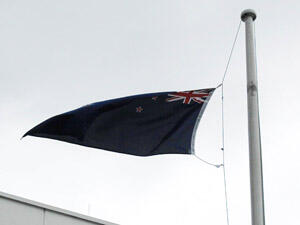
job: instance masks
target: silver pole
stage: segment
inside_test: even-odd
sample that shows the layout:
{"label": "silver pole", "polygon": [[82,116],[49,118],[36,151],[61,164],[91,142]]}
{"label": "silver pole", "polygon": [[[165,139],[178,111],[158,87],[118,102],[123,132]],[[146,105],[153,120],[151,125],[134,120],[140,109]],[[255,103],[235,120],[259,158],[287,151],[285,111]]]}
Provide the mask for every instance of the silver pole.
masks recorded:
{"label": "silver pole", "polygon": [[258,96],[257,76],[256,59],[255,39],[254,34],[254,21],[256,18],[256,14],[254,10],[247,9],[243,11],[241,15],[241,19],[245,22],[246,38],[246,47],[247,69],[247,85],[248,119],[249,154],[251,195],[251,211],[252,225],[265,225],[264,210],[264,201],[263,184],[262,165],[261,148],[260,125],[259,117]]}

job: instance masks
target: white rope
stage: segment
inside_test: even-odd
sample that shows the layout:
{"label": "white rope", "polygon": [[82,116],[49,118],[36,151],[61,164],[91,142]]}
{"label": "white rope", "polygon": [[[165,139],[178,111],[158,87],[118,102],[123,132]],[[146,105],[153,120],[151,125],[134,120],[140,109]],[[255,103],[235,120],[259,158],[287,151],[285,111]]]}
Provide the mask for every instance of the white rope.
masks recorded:
{"label": "white rope", "polygon": [[241,21],[240,21],[235,37],[230,53],[229,57],[224,73],[221,84],[221,88],[222,114],[222,149],[221,147],[222,153],[222,158],[223,164],[222,162],[223,168],[223,174],[225,198],[226,211],[227,225],[229,225],[229,210],[228,203],[227,184],[226,178],[225,161],[225,129],[224,110],[224,83],[225,79],[228,69],[231,59],[234,48],[235,47],[239,32],[240,31]]}
{"label": "white rope", "polygon": [[[224,74],[223,75],[222,82],[214,89],[219,89],[217,88],[222,87],[222,150],[224,150],[224,114],[223,105],[224,107],[223,100],[223,85],[227,72],[231,58],[236,42],[240,28],[241,23],[240,21],[238,28],[237,33],[236,33],[232,48],[231,49],[228,61],[227,62]],[[224,166],[224,151],[223,152],[223,164],[214,164],[207,161],[201,158],[195,154],[193,154],[196,158],[205,163],[209,165],[214,166],[218,168]]]}
{"label": "white rope", "polygon": [[204,160],[195,154],[194,155],[195,157],[201,161],[209,165],[214,166],[217,168],[219,168],[224,165],[222,164],[214,164],[209,162],[205,160]]}
{"label": "white rope", "polygon": [[227,225],[229,225],[229,210],[228,203],[227,184],[226,178],[225,161],[225,133],[224,110],[224,83],[225,79],[229,66],[234,48],[235,47],[239,32],[240,31],[241,21],[240,21],[234,40],[230,53],[226,66],[223,76],[222,81],[216,88],[216,89],[220,87],[221,87],[221,91],[222,109],[222,149],[221,147],[222,153],[222,164],[214,164],[204,160],[195,154],[193,154],[196,158],[205,163],[211,166],[218,168],[222,167],[223,169],[224,191],[225,193],[226,217],[227,219]]}
{"label": "white rope", "polygon": [[237,31],[235,37],[230,53],[226,66],[222,80],[221,85],[223,85],[225,78],[225,77],[227,73],[228,68],[230,63],[233,51],[237,40],[240,29],[241,24],[241,20],[240,23],[239,23]]}

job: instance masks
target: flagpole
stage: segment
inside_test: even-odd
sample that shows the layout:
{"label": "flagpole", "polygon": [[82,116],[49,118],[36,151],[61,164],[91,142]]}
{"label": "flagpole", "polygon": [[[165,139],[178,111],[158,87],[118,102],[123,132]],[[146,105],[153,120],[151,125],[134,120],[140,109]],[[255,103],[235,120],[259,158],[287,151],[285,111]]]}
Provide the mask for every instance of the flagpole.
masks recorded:
{"label": "flagpole", "polygon": [[262,170],[261,142],[260,129],[258,98],[257,72],[256,63],[255,35],[254,30],[254,22],[256,18],[256,14],[254,10],[248,9],[243,11],[241,15],[241,19],[245,22],[246,40],[246,49],[247,71],[247,85],[248,119],[248,127],[249,149],[250,178],[251,194],[251,211],[252,225],[265,225],[264,206],[263,179]]}

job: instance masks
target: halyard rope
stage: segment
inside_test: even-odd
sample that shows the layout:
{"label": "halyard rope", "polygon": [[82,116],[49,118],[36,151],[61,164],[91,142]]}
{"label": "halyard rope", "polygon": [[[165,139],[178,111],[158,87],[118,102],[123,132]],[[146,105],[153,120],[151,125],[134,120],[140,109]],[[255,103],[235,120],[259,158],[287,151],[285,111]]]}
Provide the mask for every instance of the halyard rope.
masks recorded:
{"label": "halyard rope", "polygon": [[237,29],[237,30],[232,47],[230,53],[225,69],[222,79],[222,81],[216,88],[216,89],[220,87],[221,87],[221,98],[222,118],[222,148],[221,146],[222,154],[222,164],[214,164],[206,161],[194,154],[195,157],[205,163],[209,165],[214,166],[217,168],[223,167],[223,171],[224,189],[225,195],[226,215],[227,221],[227,225],[229,225],[229,214],[228,203],[227,184],[226,178],[225,161],[225,133],[224,108],[224,83],[225,79],[229,66],[234,48],[235,48],[236,43],[240,29],[241,25],[241,20],[240,22]]}
{"label": "halyard rope", "polygon": [[224,109],[224,83],[227,72],[231,59],[234,48],[235,47],[239,32],[240,31],[241,21],[240,21],[235,37],[230,53],[229,57],[225,70],[222,80],[221,85],[221,89],[222,113],[222,146],[221,150],[222,150],[223,170],[224,188],[225,196],[226,214],[227,221],[227,225],[229,225],[229,214],[228,203],[227,184],[226,178],[225,161],[225,132]]}

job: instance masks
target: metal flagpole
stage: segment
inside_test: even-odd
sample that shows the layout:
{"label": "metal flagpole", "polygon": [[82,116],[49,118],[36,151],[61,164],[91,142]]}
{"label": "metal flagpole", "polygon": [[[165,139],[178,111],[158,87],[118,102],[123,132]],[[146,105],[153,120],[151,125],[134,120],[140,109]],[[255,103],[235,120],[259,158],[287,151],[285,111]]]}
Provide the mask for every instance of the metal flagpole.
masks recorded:
{"label": "metal flagpole", "polygon": [[246,38],[246,48],[247,70],[247,85],[248,119],[248,130],[249,146],[250,174],[251,196],[251,211],[252,225],[265,225],[264,208],[263,178],[262,171],[261,143],[260,130],[259,112],[258,103],[258,92],[257,79],[256,56],[255,42],[254,31],[254,22],[256,18],[256,14],[254,10],[249,9],[243,11],[241,15],[241,19],[245,22]]}

